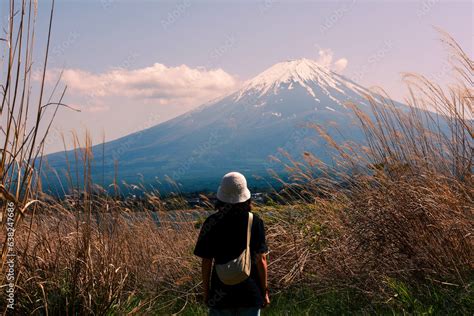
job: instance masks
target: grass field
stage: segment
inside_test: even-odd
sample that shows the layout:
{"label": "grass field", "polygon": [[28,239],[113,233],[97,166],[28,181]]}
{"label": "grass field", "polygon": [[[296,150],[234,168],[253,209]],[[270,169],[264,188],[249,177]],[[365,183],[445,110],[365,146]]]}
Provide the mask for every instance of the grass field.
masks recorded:
{"label": "grass field", "polygon": [[[286,169],[292,176],[289,183],[284,183],[277,203],[256,206],[254,210],[265,220],[269,248],[269,279],[273,302],[263,315],[331,315],[360,314],[473,315],[474,224],[473,129],[472,61],[450,36],[443,35],[442,39],[455,57],[453,68],[459,79],[448,87],[441,87],[422,76],[411,74],[405,76],[410,91],[407,103],[412,106],[410,112],[402,112],[387,100],[366,96],[373,109],[372,119],[359,111],[356,104],[351,105],[366,136],[366,145],[335,143],[321,126],[313,126],[329,146],[338,152],[330,166],[322,162],[312,153],[302,153],[301,159],[287,156]],[[60,200],[43,193],[38,172],[42,166],[41,156],[51,123],[42,121],[45,108],[43,96],[44,74],[39,89],[39,104],[29,102],[32,59],[27,49],[31,42],[19,37],[17,46],[11,45],[8,50],[10,58],[3,60],[8,71],[0,114],[5,141],[1,148],[0,173],[2,272],[1,285],[3,290],[10,284],[7,278],[9,250],[15,252],[15,310],[18,314],[67,315],[98,314],[157,314],[204,315],[206,310],[199,300],[201,290],[199,262],[192,252],[202,220],[164,221],[158,227],[155,216],[166,219],[170,213],[158,192],[146,192],[145,203],[139,204],[109,194],[92,182],[90,175],[92,141],[88,136],[74,158],[83,163],[83,174],[70,169],[70,177],[82,177],[83,187],[65,186],[70,194],[68,199]],[[7,204],[14,204],[15,245],[9,248]],[[8,306],[8,293],[2,290],[0,294],[0,306]],[[65,90],[57,103],[47,103],[58,110]],[[437,110],[439,117],[419,109]],[[212,209],[210,205],[202,210],[202,217]],[[27,25],[28,15],[19,15],[23,22]],[[437,120],[441,115],[446,122],[442,124]]]}

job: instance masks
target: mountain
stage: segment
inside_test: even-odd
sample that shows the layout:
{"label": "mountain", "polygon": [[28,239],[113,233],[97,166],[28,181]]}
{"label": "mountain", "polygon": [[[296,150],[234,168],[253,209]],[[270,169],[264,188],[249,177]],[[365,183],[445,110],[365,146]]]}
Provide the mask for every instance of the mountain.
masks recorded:
{"label": "mountain", "polygon": [[[251,185],[262,185],[254,176],[268,177],[267,168],[283,172],[283,165],[271,161],[268,156],[280,156],[279,147],[300,158],[303,151],[310,151],[325,160],[331,158],[327,148],[317,134],[306,126],[310,122],[328,127],[340,141],[346,137],[359,142],[362,138],[361,130],[356,126],[354,112],[343,104],[348,101],[355,102],[369,113],[370,109],[363,95],[370,93],[367,89],[309,59],[299,59],[277,63],[244,84],[241,89],[220,99],[205,104],[185,114],[145,130],[105,143],[105,157],[102,157],[102,144],[93,148],[95,163],[92,173],[94,179],[99,182],[105,174],[105,183],[110,183],[114,174],[114,161],[118,161],[118,179],[130,183],[142,182],[156,186],[165,187],[157,183],[157,179],[164,180],[166,176],[181,184],[184,191],[215,189],[222,175],[231,170],[236,170],[246,174]],[[56,153],[46,157],[50,166],[63,175],[66,169],[64,153]]]}

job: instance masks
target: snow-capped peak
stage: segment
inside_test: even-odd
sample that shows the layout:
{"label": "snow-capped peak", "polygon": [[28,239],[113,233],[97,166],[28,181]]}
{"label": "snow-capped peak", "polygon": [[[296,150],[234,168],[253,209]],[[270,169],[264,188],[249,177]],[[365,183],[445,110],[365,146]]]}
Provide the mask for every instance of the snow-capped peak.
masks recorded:
{"label": "snow-capped peak", "polygon": [[276,94],[283,84],[288,89],[293,89],[295,85],[299,85],[305,89],[313,98],[317,98],[317,91],[314,89],[317,85],[325,94],[330,95],[329,90],[336,90],[341,93],[344,93],[343,86],[349,87],[350,89],[361,90],[356,88],[353,83],[345,79],[341,76],[335,73],[325,66],[320,64],[313,60],[304,58],[302,59],[291,60],[275,64],[252,79],[246,82],[237,94],[236,99],[237,101],[245,95],[256,92],[258,96],[262,96],[271,91]]}
{"label": "snow-capped peak", "polygon": [[284,82],[295,81],[313,81],[319,77],[331,77],[331,71],[325,67],[312,60],[302,58],[304,59],[291,60],[278,63],[272,66],[248,82],[246,86],[266,86]]}
{"label": "snow-capped peak", "polygon": [[247,92],[253,89],[262,95],[273,89],[276,94],[278,87],[283,83],[289,84],[293,83],[297,83],[306,88],[311,95],[315,97],[314,93],[307,83],[312,82],[327,84],[333,84],[333,81],[331,71],[325,67],[312,60],[303,58],[304,59],[291,60],[283,62],[277,63],[244,84],[239,94],[238,99]]}

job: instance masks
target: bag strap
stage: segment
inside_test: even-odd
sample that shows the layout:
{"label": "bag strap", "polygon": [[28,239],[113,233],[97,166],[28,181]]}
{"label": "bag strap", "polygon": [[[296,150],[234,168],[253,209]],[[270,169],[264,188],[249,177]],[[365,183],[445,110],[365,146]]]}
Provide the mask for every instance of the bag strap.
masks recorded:
{"label": "bag strap", "polygon": [[253,220],[253,214],[250,212],[249,212],[247,232],[247,246],[245,247],[249,248],[250,246],[251,235],[251,231]]}

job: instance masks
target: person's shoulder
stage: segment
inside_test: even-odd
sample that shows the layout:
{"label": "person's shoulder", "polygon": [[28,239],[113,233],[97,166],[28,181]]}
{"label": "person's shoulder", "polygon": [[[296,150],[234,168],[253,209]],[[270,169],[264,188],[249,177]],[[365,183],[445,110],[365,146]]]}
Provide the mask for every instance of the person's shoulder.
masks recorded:
{"label": "person's shoulder", "polygon": [[216,222],[221,218],[221,213],[220,215],[219,211],[217,211],[211,214],[204,220],[203,225],[203,226],[215,223]]}

